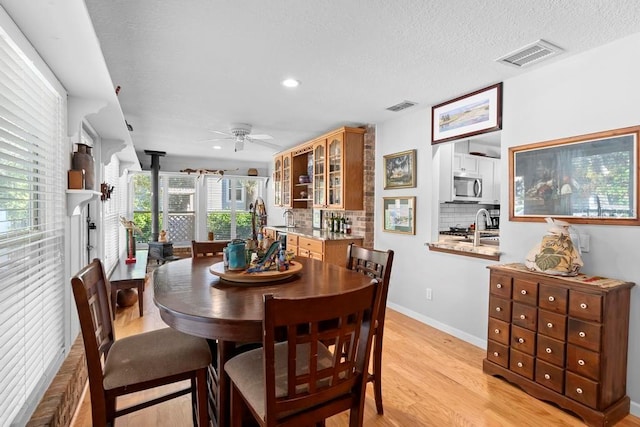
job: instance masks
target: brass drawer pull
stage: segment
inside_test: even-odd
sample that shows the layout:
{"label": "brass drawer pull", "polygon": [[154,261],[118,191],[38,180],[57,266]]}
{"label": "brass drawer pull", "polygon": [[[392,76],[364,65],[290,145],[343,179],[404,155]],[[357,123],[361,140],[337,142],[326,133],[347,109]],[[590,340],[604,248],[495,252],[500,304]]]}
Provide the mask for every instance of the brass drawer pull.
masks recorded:
{"label": "brass drawer pull", "polygon": [[585,365],[585,361],[581,359],[579,361],[578,359],[578,363],[580,366],[584,366]]}
{"label": "brass drawer pull", "polygon": [[523,338],[518,338],[518,342],[521,344],[523,344],[525,341],[525,339]]}
{"label": "brass drawer pull", "polygon": [[586,303],[581,303],[580,306],[580,308],[584,309],[588,309],[586,308],[588,307]]}
{"label": "brass drawer pull", "polygon": [[521,314],[520,317],[520,319],[524,320],[525,318],[526,320],[526,316],[523,314]]}
{"label": "brass drawer pull", "polygon": [[550,302],[554,302],[555,300],[554,296],[549,296],[548,299]]}
{"label": "brass drawer pull", "polygon": [[524,367],[523,366],[523,363],[521,362],[517,362],[517,366],[520,368]]}
{"label": "brass drawer pull", "polygon": [[544,378],[547,380],[550,380],[551,378],[551,376],[547,373],[548,374],[544,374]]}
{"label": "brass drawer pull", "polygon": [[582,331],[580,331],[578,335],[580,336],[578,337],[584,338],[586,337],[586,333]]}
{"label": "brass drawer pull", "polygon": [[583,392],[584,391],[580,388],[577,388],[576,391],[578,394],[582,394]]}
{"label": "brass drawer pull", "polygon": [[550,348],[546,348],[546,353],[550,354],[552,353],[552,349]]}
{"label": "brass drawer pull", "polygon": [[494,329],[495,334],[499,334],[500,332],[500,330],[496,328],[495,331]]}
{"label": "brass drawer pull", "polygon": [[499,289],[503,288],[502,287],[502,285],[503,284],[500,283],[496,284],[496,288]]}
{"label": "brass drawer pull", "polygon": [[497,356],[498,358],[499,354],[498,352],[494,352],[493,354],[496,358]]}
{"label": "brass drawer pull", "polygon": [[496,307],[496,311],[499,312],[502,310],[501,307]]}
{"label": "brass drawer pull", "polygon": [[528,294],[527,293],[527,291],[523,289],[522,291],[521,289],[521,294],[524,295]]}
{"label": "brass drawer pull", "polygon": [[553,324],[550,322],[548,323],[547,324],[548,329],[549,328],[553,328]]}

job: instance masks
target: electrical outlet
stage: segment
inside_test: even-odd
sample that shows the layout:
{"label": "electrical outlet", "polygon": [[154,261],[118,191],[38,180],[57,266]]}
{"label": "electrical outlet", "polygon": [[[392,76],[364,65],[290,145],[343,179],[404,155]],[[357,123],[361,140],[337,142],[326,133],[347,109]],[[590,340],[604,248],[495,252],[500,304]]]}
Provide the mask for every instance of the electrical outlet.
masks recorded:
{"label": "electrical outlet", "polygon": [[589,235],[584,233],[580,233],[579,235],[580,243],[580,248],[583,253],[587,253],[589,252],[590,244],[590,237]]}
{"label": "electrical outlet", "polygon": [[428,300],[432,300],[432,290],[431,288],[427,288],[426,291],[426,299]]}

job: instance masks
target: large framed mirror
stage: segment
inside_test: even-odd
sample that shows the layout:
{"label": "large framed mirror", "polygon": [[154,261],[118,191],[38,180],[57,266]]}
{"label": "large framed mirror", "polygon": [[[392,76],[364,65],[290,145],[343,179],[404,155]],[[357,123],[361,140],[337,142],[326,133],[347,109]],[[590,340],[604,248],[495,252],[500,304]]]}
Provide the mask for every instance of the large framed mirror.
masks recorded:
{"label": "large framed mirror", "polygon": [[509,176],[510,180],[509,213],[510,221],[544,221],[545,217],[561,218],[573,223],[590,223],[618,225],[640,225],[638,198],[638,174],[639,166],[638,141],[640,134],[640,126],[636,126],[509,148]]}

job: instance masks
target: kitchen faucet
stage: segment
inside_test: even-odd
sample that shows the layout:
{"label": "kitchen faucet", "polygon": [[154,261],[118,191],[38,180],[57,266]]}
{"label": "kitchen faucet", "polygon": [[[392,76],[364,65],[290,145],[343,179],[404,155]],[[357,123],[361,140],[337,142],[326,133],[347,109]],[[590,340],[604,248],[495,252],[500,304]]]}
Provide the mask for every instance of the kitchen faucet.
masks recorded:
{"label": "kitchen faucet", "polygon": [[285,226],[288,227],[295,227],[295,219],[293,211],[290,209],[286,209],[283,214],[283,216],[285,219]]}
{"label": "kitchen faucet", "polygon": [[480,236],[481,230],[479,230],[479,220],[480,214],[484,214],[485,216],[485,230],[487,225],[490,220],[490,214],[487,209],[481,208],[477,211],[475,219],[475,229],[473,239],[473,246],[478,246],[480,240]]}

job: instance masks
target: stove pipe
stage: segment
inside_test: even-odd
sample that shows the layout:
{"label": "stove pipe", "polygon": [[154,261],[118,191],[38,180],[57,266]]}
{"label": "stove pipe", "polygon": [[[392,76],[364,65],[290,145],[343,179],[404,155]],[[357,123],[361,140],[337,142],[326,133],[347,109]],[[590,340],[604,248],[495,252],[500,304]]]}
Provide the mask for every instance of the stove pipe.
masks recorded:
{"label": "stove pipe", "polygon": [[145,150],[145,154],[151,156],[151,226],[152,230],[151,237],[151,242],[157,242],[159,235],[159,171],[160,169],[159,158],[166,155],[166,152],[158,151]]}

